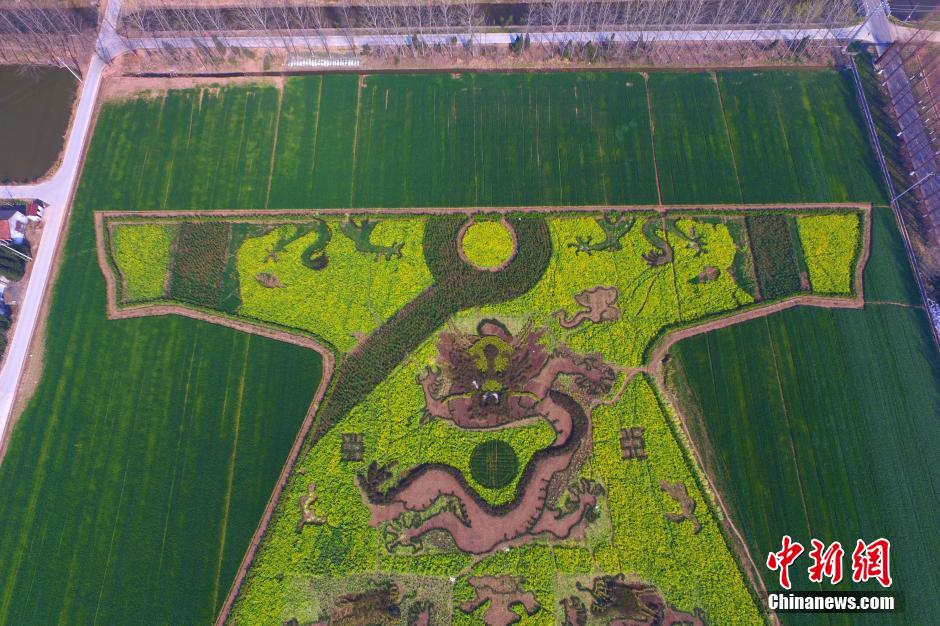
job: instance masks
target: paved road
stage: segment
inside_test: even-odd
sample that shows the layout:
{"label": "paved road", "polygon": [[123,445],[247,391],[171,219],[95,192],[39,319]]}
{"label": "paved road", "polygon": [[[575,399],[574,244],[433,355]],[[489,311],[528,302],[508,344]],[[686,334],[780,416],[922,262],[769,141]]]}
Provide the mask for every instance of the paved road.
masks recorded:
{"label": "paved road", "polygon": [[[48,286],[55,254],[58,248],[69,204],[76,185],[82,157],[92,123],[99,90],[108,61],[132,50],[154,49],[161,45],[185,48],[203,45],[214,47],[215,40],[193,38],[137,39],[126,40],[115,32],[122,0],[109,0],[97,41],[98,54],[92,59],[79,95],[79,102],[67,141],[63,160],[56,173],[46,181],[34,185],[0,186],[0,198],[40,198],[51,204],[46,213],[43,237],[35,256],[30,280],[23,298],[16,308],[17,321],[0,374],[0,433],[6,434],[16,389],[20,380]],[[885,45],[903,35],[906,29],[892,24],[886,17],[878,0],[867,0],[869,19],[860,27],[837,29],[745,29],[737,30],[572,32],[563,34],[537,33],[530,35],[532,42],[549,44],[557,40],[594,41],[613,35],[617,41],[677,42],[684,41],[767,41],[800,38],[823,39],[835,37]],[[222,38],[231,47],[255,48],[269,47],[274,40],[268,37],[243,36]],[[353,37],[356,46],[406,43],[411,38],[404,36],[364,35]],[[513,35],[509,33],[481,33],[474,36],[474,43],[490,45],[509,44]],[[464,41],[466,37],[463,33],[423,36],[427,43],[447,43],[454,37]],[[293,37],[289,44],[302,48],[323,41],[315,37]],[[348,47],[350,42],[346,36],[328,36],[325,42],[332,48]],[[940,42],[940,33],[935,34],[936,41]]]}
{"label": "paved road", "polygon": [[[562,41],[593,42],[613,37],[620,42],[704,42],[767,41],[801,39],[854,39],[869,43],[892,41],[897,28],[886,20],[887,28],[874,33],[869,25],[830,29],[742,29],[720,30],[625,30],[560,32],[555,35],[543,32],[529,34],[532,44],[549,44]],[[217,41],[234,48],[263,48],[281,44],[304,50],[309,46],[328,46],[332,49],[349,48],[351,40],[357,48],[367,45],[372,46],[407,45],[411,43],[411,35],[368,35],[343,35],[278,37],[236,36],[200,38],[178,37],[128,39],[126,45],[135,50],[153,50],[165,46],[180,48],[191,48],[197,45],[214,47]],[[509,45],[517,33],[474,33],[473,43],[486,45]],[[468,43],[468,36],[464,33],[448,34],[425,34],[420,37],[428,45],[449,43],[455,38],[462,43]],[[940,42],[940,32],[936,38]]]}
{"label": "paved road", "polygon": [[[2,452],[17,387],[22,376],[34,331],[37,326],[52,271],[53,262],[61,237],[69,203],[75,187],[85,146],[93,120],[98,94],[106,64],[95,54],[90,63],[80,90],[78,103],[67,139],[63,159],[55,174],[45,181],[36,184],[13,186],[0,186],[0,198],[39,198],[50,204],[44,214],[44,225],[42,238],[34,257],[30,278],[23,297],[15,308],[16,322],[12,338],[8,345],[0,376],[0,452]],[[120,1],[114,1],[107,9],[99,40],[113,43],[115,36],[113,26],[120,7]]]}

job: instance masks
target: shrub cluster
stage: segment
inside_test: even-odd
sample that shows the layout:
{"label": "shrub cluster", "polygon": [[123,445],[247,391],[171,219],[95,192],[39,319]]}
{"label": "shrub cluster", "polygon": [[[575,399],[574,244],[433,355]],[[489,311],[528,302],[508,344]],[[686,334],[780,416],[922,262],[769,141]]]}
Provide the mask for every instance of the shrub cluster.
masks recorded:
{"label": "shrub cluster", "polygon": [[775,214],[746,217],[746,222],[755,261],[755,267],[758,283],[762,297],[767,300],[784,297],[801,291],[801,282],[799,269],[787,217]]}
{"label": "shrub cluster", "polygon": [[[26,262],[12,251],[4,247],[0,247],[0,275],[5,277],[14,282],[20,280],[25,272]],[[11,246],[20,252],[26,254],[30,253],[28,244],[15,244]]]}
{"label": "shrub cluster", "polygon": [[170,269],[169,298],[211,308],[218,308],[223,297],[222,287],[229,241],[231,236],[231,224],[223,222],[194,222],[181,224],[177,231],[174,253],[171,260]]}

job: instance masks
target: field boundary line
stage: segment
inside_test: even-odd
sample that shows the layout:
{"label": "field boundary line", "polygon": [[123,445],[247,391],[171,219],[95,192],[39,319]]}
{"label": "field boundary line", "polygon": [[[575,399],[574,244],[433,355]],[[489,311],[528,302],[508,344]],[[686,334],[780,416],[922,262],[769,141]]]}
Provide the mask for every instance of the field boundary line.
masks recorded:
{"label": "field boundary line", "polygon": [[[234,437],[227,475],[227,486],[220,544],[219,558],[213,583],[212,604],[216,605],[223,562],[228,523],[231,510],[231,501],[237,457],[238,445],[242,409],[244,404],[245,381],[250,351],[250,341],[251,335],[247,336],[245,343],[244,358],[242,364],[242,372],[239,384],[237,405],[234,418]],[[227,395],[223,407],[223,415],[228,403],[228,397]]]}
{"label": "field boundary line", "polygon": [[351,158],[350,181],[350,192],[349,197],[351,203],[355,195],[356,170],[357,164],[357,153],[361,112],[361,99],[365,78],[365,74],[360,74],[357,83],[357,100],[355,114],[355,122]]}
{"label": "field boundary line", "polygon": [[317,217],[324,215],[344,215],[377,214],[390,216],[463,214],[469,216],[486,213],[510,214],[521,213],[544,213],[549,214],[623,212],[698,212],[702,213],[715,212],[782,211],[789,213],[807,212],[811,213],[838,210],[859,210],[867,213],[873,205],[867,202],[813,202],[807,203],[771,203],[663,204],[535,205],[420,207],[342,207],[279,209],[173,210],[166,209],[141,211],[127,210],[96,211],[95,215],[101,215],[104,219],[129,218],[129,222],[144,218],[170,218],[166,221],[181,222],[194,219],[237,217],[244,218],[256,218],[243,220],[247,223],[268,221],[272,217],[294,218]]}
{"label": "field boundary line", "polygon": [[[493,67],[448,63],[432,67],[383,67],[286,69],[254,71],[192,71],[178,72],[156,71],[135,71],[127,70],[117,76],[121,78],[155,78],[176,79],[199,78],[213,79],[223,84],[229,79],[295,77],[299,76],[350,75],[438,74],[452,70],[478,74],[537,74],[625,72],[632,73],[659,73],[672,72],[681,74],[714,71],[775,71],[779,70],[799,72],[834,70],[833,63],[786,64],[758,63],[736,65],[732,64],[665,66],[613,63],[605,64],[573,63],[562,66]],[[148,91],[146,87],[140,91]]]}
{"label": "field boundary line", "polygon": [[116,320],[165,315],[178,315],[310,349],[318,353],[322,360],[322,371],[320,383],[309,406],[257,526],[215,623],[221,624],[230,612],[239,591],[298,458],[303,444],[311,430],[317,410],[331,383],[335,366],[335,356],[331,350],[312,338],[301,333],[276,329],[266,325],[220,315],[215,315],[176,304],[147,304],[122,308],[118,306],[116,284],[105,246],[104,232],[105,214],[97,211],[93,217],[96,234],[96,252],[98,263],[106,282],[107,313],[108,319]]}
{"label": "field boundary line", "polygon": [[778,390],[778,394],[786,426],[787,436],[794,465],[793,466],[795,473],[807,529],[811,537],[815,537],[813,526],[809,514],[809,508],[805,493],[804,482],[793,436],[794,430],[781,376],[777,346],[768,319],[763,318],[774,366],[774,372]]}
{"label": "field boundary line", "polygon": [[[319,76],[317,100],[317,107],[314,125],[313,136],[310,143],[312,152],[311,154],[310,167],[308,175],[312,181],[318,162],[317,156],[319,133],[319,124],[321,116],[322,106],[323,76]],[[286,92],[286,84],[285,89]]]}
{"label": "field boundary line", "polygon": [[727,115],[723,99],[723,95],[720,86],[720,81],[717,72],[711,72],[715,86],[719,102],[719,107],[721,112],[723,124],[725,129],[732,161],[735,176],[738,189],[738,197],[743,199],[743,187],[741,183],[737,162],[737,156],[735,152],[733,139],[730,131],[730,127],[727,119]]}
{"label": "field boundary line", "polygon": [[864,272],[867,266],[871,252],[872,231],[874,214],[870,206],[862,215],[861,248],[856,260],[855,271],[853,278],[853,285],[854,291],[857,296],[863,303],[865,302],[864,295],[865,291],[864,286]]}
{"label": "field boundary line", "polygon": [[[673,290],[676,301],[677,313],[679,324],[683,324],[683,307],[678,284],[677,267],[677,263],[673,262],[668,264],[671,266],[672,282]],[[669,239],[669,230],[666,221],[665,213],[661,217],[661,223],[663,230],[664,239],[668,245],[672,245]]]}
{"label": "field boundary line", "polygon": [[771,610],[762,599],[768,597],[768,592],[760,573],[760,569],[755,561],[747,544],[719,490],[715,481],[709,473],[702,454],[693,437],[677,394],[673,393],[666,381],[665,372],[650,376],[656,393],[661,393],[667,402],[666,410],[671,412],[684,437],[675,437],[679,446],[689,453],[697,466],[694,476],[704,481],[703,497],[708,505],[717,507],[721,514],[717,522],[724,531],[723,536],[727,538],[732,545],[731,549],[744,576],[753,588],[756,602],[774,626],[780,626],[780,621],[775,611]]}
{"label": "field boundary line", "polygon": [[275,116],[275,122],[269,167],[268,178],[264,204],[265,209],[269,206],[270,197],[273,180],[273,175],[275,166],[276,154],[279,136],[279,125],[284,96],[284,90],[283,88],[278,91],[278,107]]}
{"label": "field boundary line", "polygon": [[658,206],[663,207],[660,178],[659,176],[655,142],[655,123],[651,99],[651,94],[648,73],[642,72],[646,94],[646,98],[648,107],[648,115],[650,126],[650,132],[652,155],[652,160],[654,168],[658,201]]}

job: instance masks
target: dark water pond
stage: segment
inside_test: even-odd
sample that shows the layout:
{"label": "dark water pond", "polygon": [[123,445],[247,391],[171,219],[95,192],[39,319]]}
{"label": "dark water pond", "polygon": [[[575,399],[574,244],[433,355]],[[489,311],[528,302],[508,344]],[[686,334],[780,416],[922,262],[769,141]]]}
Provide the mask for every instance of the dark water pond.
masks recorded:
{"label": "dark water pond", "polygon": [[24,73],[14,66],[0,66],[0,182],[21,182],[33,180],[46,174],[55,163],[63,146],[64,136],[68,126],[72,103],[76,94],[78,82],[66,69],[33,69]]}

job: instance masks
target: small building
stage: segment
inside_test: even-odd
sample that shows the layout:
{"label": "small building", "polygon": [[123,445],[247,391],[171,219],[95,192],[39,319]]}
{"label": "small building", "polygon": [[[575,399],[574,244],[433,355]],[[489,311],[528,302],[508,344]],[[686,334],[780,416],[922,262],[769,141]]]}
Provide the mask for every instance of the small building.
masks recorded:
{"label": "small building", "polygon": [[24,242],[26,235],[26,226],[30,220],[22,210],[26,207],[2,207],[0,210],[0,241],[19,244]]}
{"label": "small building", "polygon": [[0,241],[8,243],[22,243],[25,238],[26,225],[30,222],[37,222],[41,220],[45,209],[48,205],[41,200],[36,199],[26,204],[13,204],[0,206]]}
{"label": "small building", "polygon": [[27,205],[25,214],[28,220],[33,222],[37,222],[41,220],[43,216],[43,212],[46,205],[42,200],[34,200]]}

